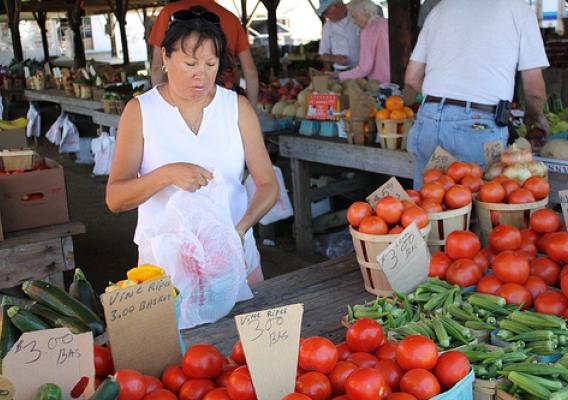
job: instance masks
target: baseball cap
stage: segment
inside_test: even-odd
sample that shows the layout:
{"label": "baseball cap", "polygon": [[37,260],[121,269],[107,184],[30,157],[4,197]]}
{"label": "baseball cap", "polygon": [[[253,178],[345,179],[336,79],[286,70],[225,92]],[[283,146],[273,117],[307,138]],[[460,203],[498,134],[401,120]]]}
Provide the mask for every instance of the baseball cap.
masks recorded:
{"label": "baseball cap", "polygon": [[332,5],[336,3],[342,1],[340,0],[320,0],[320,4],[316,12],[320,16],[322,16],[327,9]]}

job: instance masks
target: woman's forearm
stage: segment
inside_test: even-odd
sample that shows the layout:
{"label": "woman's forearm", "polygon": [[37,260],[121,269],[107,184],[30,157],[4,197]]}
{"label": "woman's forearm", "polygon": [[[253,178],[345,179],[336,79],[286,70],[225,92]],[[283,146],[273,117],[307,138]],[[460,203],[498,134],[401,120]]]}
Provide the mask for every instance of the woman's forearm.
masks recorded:
{"label": "woman's forearm", "polygon": [[280,190],[277,183],[266,183],[258,186],[245,214],[236,226],[237,231],[241,233],[245,233],[261,219],[276,203],[280,194]]}

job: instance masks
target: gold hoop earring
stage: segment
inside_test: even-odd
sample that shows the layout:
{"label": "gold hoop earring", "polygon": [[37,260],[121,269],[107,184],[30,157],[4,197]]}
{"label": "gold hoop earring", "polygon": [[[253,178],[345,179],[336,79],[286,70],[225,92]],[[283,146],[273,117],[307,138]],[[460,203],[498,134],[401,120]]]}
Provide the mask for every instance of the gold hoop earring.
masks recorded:
{"label": "gold hoop earring", "polygon": [[167,73],[168,71],[165,65],[162,65],[161,70],[163,73]]}

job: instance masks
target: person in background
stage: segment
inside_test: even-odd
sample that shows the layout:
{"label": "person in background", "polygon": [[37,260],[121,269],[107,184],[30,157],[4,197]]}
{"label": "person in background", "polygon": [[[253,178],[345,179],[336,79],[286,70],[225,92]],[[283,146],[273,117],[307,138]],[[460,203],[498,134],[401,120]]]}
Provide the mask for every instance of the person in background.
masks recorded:
{"label": "person in background", "polygon": [[333,64],[333,69],[338,72],[352,68],[357,65],[359,58],[359,28],[354,22],[347,8],[341,0],[321,0],[317,12],[320,17],[323,16],[326,20],[323,27],[319,50],[322,61]]}
{"label": "person in background", "polygon": [[424,25],[426,18],[430,12],[441,0],[425,0],[420,6],[420,8],[418,18],[418,27],[422,28]]}
{"label": "person in background", "polygon": [[350,70],[339,72],[338,76],[340,80],[363,78],[379,81],[383,83],[390,82],[389,32],[388,21],[384,18],[378,15],[379,8],[370,0],[353,0],[346,6],[351,14],[353,21],[361,28],[360,39],[360,51],[359,60],[357,66]]}
{"label": "person in background", "polygon": [[[179,0],[165,6],[160,12],[150,34],[148,41],[152,46],[151,80],[153,86],[165,82],[165,75],[162,68],[161,46],[172,14],[180,10],[186,10],[193,6],[202,6],[219,17],[221,22],[221,27],[226,37],[229,54],[235,63],[237,59],[241,66],[246,84],[246,96],[255,110],[258,98],[259,84],[258,73],[250,50],[250,46],[247,35],[242,26],[239,19],[232,13],[212,0]],[[224,87],[232,88],[239,82],[235,82],[234,65],[223,75]]]}
{"label": "person in background", "polygon": [[526,102],[526,126],[534,126],[548,133],[549,127],[543,113],[546,91],[542,70],[549,66],[536,17],[531,7],[524,0],[442,0],[428,15],[410,59],[405,76],[406,85],[424,94],[424,100],[417,114],[416,122],[409,132],[408,151],[414,154],[414,188],[422,187],[422,172],[438,144],[459,160],[485,165],[483,144],[489,142],[500,140],[506,146],[508,135],[507,126],[495,121],[500,118],[496,113],[499,101],[512,101],[516,72],[520,70]]}

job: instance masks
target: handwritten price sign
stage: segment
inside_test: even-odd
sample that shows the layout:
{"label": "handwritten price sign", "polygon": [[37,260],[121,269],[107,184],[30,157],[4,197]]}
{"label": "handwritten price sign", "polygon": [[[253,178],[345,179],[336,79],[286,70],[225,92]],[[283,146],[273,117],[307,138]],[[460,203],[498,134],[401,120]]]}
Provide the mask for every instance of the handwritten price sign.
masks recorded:
{"label": "handwritten price sign", "polygon": [[430,158],[426,166],[426,169],[437,168],[446,171],[449,166],[456,160],[451,154],[440,146],[437,146],[434,152]]}
{"label": "handwritten price sign", "polygon": [[484,143],[484,156],[486,168],[495,163],[499,161],[504,150],[503,142],[498,140],[499,141],[495,141]]}
{"label": "handwritten price sign", "polygon": [[380,199],[386,196],[392,196],[400,200],[408,200],[409,196],[401,185],[395,177],[392,177],[384,184],[376,190],[366,198],[367,202],[374,208]]}

